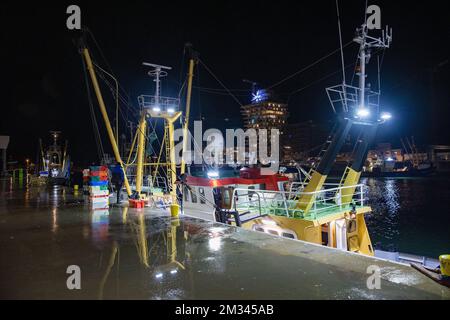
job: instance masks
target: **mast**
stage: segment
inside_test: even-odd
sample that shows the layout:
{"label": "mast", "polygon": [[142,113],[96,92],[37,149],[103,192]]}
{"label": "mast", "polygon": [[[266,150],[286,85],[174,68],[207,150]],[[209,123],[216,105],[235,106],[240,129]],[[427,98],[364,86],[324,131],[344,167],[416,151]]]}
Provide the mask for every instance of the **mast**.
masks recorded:
{"label": "mast", "polygon": [[192,49],[191,45],[187,43],[186,47],[187,46],[190,52],[189,68],[188,75],[188,81],[186,101],[186,109],[183,130],[183,144],[182,155],[181,170],[181,174],[184,174],[186,169],[186,161],[185,157],[188,141],[188,130],[189,126],[190,108],[191,102],[192,84],[194,73],[193,75],[194,69],[194,65],[196,61],[196,53]]}
{"label": "mast", "polygon": [[155,78],[154,80],[155,84],[155,106],[153,107],[159,108],[160,106],[161,89],[160,86],[161,80],[160,78],[167,76],[167,72],[162,69],[169,70],[173,68],[165,66],[144,62],[143,61],[143,65],[152,67],[153,69],[148,72],[148,75]]}
{"label": "mast", "polygon": [[[144,168],[146,137],[148,110],[144,108],[141,111],[141,115],[139,124],[137,130],[138,141],[137,150],[136,184],[136,192],[139,200],[140,199],[142,190],[144,173]],[[148,66],[152,68],[148,73],[148,75],[154,78],[155,86],[155,94],[153,97],[152,109],[157,112],[161,111],[161,90],[160,86],[161,82],[161,78],[167,76],[167,72],[164,70],[170,70],[173,68],[165,66],[151,63],[143,62],[143,66]]]}
{"label": "mast", "polygon": [[358,55],[359,65],[359,71],[357,74],[359,78],[358,97],[359,97],[358,106],[359,110],[365,110],[369,107],[369,103],[368,98],[366,95],[366,64],[368,64],[371,56],[371,49],[375,48],[380,49],[385,49],[389,48],[392,40],[392,27],[390,30],[387,25],[385,30],[382,30],[382,34],[381,38],[375,38],[368,35],[367,25],[364,23],[361,27],[357,29],[357,35],[353,41],[359,44],[359,51]]}
{"label": "mast", "polygon": [[[181,117],[182,113],[178,111],[179,105],[179,98],[163,97],[160,94],[160,78],[167,76],[166,70],[170,70],[173,68],[165,66],[147,63],[142,64],[154,68],[148,74],[155,78],[156,86],[155,91],[155,95],[151,96],[147,95],[140,95],[138,99],[142,112],[140,126],[145,126],[147,117],[158,118],[164,119],[165,123],[165,134],[163,143],[166,147],[166,154],[167,180],[168,190],[172,198],[173,204],[177,202],[176,191],[176,163],[174,139],[174,123]],[[142,190],[143,170],[144,165],[143,160],[143,151],[145,147],[145,143],[146,137],[144,131],[138,129],[141,140],[138,144],[138,161],[137,166],[136,189],[139,197],[141,197],[140,192]],[[161,163],[159,159],[156,164],[157,169]]]}

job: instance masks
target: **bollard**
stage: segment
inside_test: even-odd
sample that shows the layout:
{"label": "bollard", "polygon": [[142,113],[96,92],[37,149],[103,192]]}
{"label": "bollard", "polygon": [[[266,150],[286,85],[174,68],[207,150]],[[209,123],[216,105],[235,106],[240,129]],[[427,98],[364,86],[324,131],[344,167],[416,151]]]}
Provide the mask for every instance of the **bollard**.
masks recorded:
{"label": "bollard", "polygon": [[444,276],[450,277],[450,254],[439,255],[440,266],[441,274]]}
{"label": "bollard", "polygon": [[170,212],[172,217],[175,218],[179,216],[179,210],[180,208],[178,204],[173,204],[171,205],[170,206]]}

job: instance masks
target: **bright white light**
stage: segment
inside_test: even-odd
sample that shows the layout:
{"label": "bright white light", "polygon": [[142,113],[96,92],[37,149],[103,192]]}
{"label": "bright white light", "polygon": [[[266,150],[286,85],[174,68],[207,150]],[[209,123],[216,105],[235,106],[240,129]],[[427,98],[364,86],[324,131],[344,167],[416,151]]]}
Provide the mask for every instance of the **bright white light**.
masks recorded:
{"label": "bright white light", "polygon": [[356,115],[362,118],[368,117],[370,115],[370,111],[368,109],[364,108],[360,108],[359,111],[358,109]]}
{"label": "bright white light", "polygon": [[264,219],[263,218],[262,223],[267,225],[276,226],[277,224],[275,221],[266,219]]}
{"label": "bright white light", "polygon": [[385,160],[388,161],[393,161],[395,160],[391,157],[389,157]]}
{"label": "bright white light", "polygon": [[207,174],[209,178],[218,178],[219,176],[219,172],[217,171],[209,171]]}
{"label": "bright white light", "polygon": [[170,273],[172,274],[176,274],[177,272],[177,270],[175,269],[173,270],[171,270]]}
{"label": "bright white light", "polygon": [[213,251],[218,251],[220,250],[222,246],[222,242],[220,237],[215,237],[217,238],[210,238],[208,241],[208,245],[210,250]]}
{"label": "bright white light", "polygon": [[168,108],[167,111],[169,114],[173,114],[175,112],[174,108]]}
{"label": "bright white light", "polygon": [[226,229],[222,227],[213,227],[208,230],[212,233],[219,233],[225,231]]}
{"label": "bright white light", "polygon": [[155,112],[159,112],[162,110],[158,107],[156,106],[151,109]]}
{"label": "bright white light", "polygon": [[163,277],[163,274],[161,273],[157,273],[155,276],[155,278],[159,279]]}
{"label": "bright white light", "polygon": [[381,115],[381,119],[384,120],[388,120],[392,118],[392,115],[391,114],[387,112],[383,112]]}

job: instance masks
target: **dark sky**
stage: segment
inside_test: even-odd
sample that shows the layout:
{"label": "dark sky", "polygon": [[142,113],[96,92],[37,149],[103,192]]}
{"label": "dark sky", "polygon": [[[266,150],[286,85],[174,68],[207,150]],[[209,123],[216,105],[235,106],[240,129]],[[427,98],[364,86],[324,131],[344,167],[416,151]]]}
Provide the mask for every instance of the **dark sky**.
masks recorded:
{"label": "dark sky", "polygon": [[[249,94],[243,90],[250,88],[241,80],[247,78],[258,82],[263,86],[269,86],[331,52],[339,47],[335,1],[330,0],[311,1],[187,1],[183,2],[161,1],[158,6],[155,1],[101,1],[60,3],[42,1],[26,4],[16,1],[1,5],[2,63],[2,90],[0,134],[11,135],[10,153],[20,160],[26,157],[35,158],[38,137],[48,137],[48,130],[61,130],[69,141],[73,158],[83,163],[97,157],[80,56],[72,41],[78,34],[66,29],[66,8],[68,4],[79,4],[82,11],[82,23],[93,32],[110,66],[131,98],[136,110],[138,94],[153,92],[153,85],[141,63],[145,61],[172,66],[172,70],[163,84],[163,95],[176,95],[179,89],[180,71],[185,77],[186,66],[181,70],[183,47],[186,42],[192,42],[202,60],[228,88],[232,88],[242,103],[248,102]],[[393,121],[385,125],[377,137],[377,141],[389,141],[398,145],[400,137],[414,135],[418,143],[450,143],[447,131],[450,124],[449,105],[449,51],[450,31],[446,1],[392,1],[368,1],[380,5],[382,12],[382,25],[390,25],[394,31],[393,45],[385,54],[382,73],[382,106],[394,115]],[[307,87],[289,98],[290,122],[309,120],[327,121],[333,117],[324,88],[341,82],[340,57],[336,54],[307,71],[274,88],[285,100],[293,90]],[[223,128],[238,126],[240,122],[239,106],[230,96],[197,90],[193,92],[193,118],[205,117],[207,126]],[[356,27],[362,24],[365,0],[340,0],[344,44],[352,39]],[[200,66],[196,71],[194,85],[202,87],[223,88]],[[345,48],[346,64],[355,62],[357,50],[356,44]],[[110,90],[102,87],[109,109],[114,110]],[[94,58],[103,67],[108,68],[99,52],[93,49]],[[351,67],[346,72],[350,79],[353,71]]]}

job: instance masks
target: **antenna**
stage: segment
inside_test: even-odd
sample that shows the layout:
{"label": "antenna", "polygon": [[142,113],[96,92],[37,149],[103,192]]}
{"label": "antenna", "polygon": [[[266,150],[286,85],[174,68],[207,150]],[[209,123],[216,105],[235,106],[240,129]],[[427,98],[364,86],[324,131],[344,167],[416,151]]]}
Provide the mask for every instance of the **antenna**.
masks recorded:
{"label": "antenna", "polygon": [[163,69],[167,70],[171,70],[173,68],[166,66],[160,65],[144,62],[143,61],[143,65],[148,66],[154,68],[148,72],[148,75],[155,78],[156,87],[155,90],[155,98],[156,104],[159,104],[161,94],[160,83],[160,78],[165,77],[169,74],[165,71]]}
{"label": "antenna", "polygon": [[257,82],[246,79],[241,80],[245,83],[248,83],[252,85],[252,94],[255,95],[256,95],[256,91],[257,91],[256,89],[258,84]]}
{"label": "antenna", "polygon": [[[356,29],[356,35],[353,41],[359,44],[359,48],[357,60],[356,74],[359,78],[359,85],[355,86],[346,83],[345,76],[345,69],[341,33],[339,33],[341,48],[341,54],[342,72],[343,80],[341,84],[325,88],[334,113],[342,113],[344,117],[352,117],[361,124],[367,125],[371,125],[375,123],[383,123],[392,116],[387,112],[380,113],[381,78],[380,80],[380,60],[377,61],[378,73],[378,92],[372,91],[369,84],[366,85],[366,66],[369,62],[372,50],[377,48],[376,52],[390,47],[392,40],[392,28],[387,27],[380,32],[380,37],[370,36],[368,28],[365,22],[360,27]],[[340,15],[338,4],[338,0],[336,0],[336,6],[338,21],[338,26],[340,32]]]}
{"label": "antenna", "polygon": [[358,74],[359,78],[359,107],[364,109],[366,105],[365,100],[365,94],[366,64],[368,64],[370,57],[370,49],[375,48],[379,48],[384,49],[389,48],[392,41],[392,29],[387,26],[385,30],[382,30],[382,34],[381,38],[377,38],[369,36],[367,26],[364,22],[361,27],[356,30],[357,34],[353,41],[360,45],[358,58],[360,70]]}

